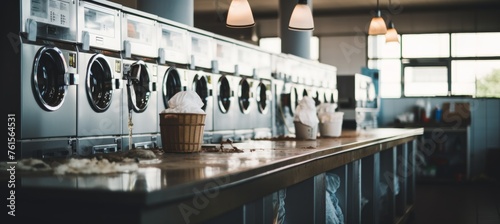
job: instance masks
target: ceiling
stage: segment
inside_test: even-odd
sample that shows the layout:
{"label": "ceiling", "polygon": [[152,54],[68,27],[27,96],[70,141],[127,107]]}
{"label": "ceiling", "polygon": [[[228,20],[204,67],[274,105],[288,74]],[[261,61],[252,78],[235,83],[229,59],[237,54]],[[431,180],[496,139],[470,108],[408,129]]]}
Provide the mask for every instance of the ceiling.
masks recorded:
{"label": "ceiling", "polygon": [[[428,9],[428,10],[444,8],[461,8],[494,5],[498,6],[500,1],[496,0],[380,0],[380,9],[397,9],[401,7],[405,8],[405,10],[419,10]],[[313,14],[316,15],[326,14],[334,12],[352,12],[375,9],[377,4],[377,0],[308,0],[312,2]],[[225,13],[229,7],[231,0],[194,0],[194,8],[195,14],[214,13]],[[277,15],[280,0],[248,0],[253,12],[254,17]]]}

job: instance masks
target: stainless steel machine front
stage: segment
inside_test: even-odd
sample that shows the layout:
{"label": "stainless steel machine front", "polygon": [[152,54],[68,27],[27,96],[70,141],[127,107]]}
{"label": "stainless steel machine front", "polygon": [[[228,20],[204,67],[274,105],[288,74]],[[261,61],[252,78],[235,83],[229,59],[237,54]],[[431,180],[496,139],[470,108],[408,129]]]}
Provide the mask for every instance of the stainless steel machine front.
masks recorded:
{"label": "stainless steel machine front", "polygon": [[15,69],[18,77],[13,85],[20,89],[20,122],[18,139],[20,143],[21,153],[20,157],[37,157],[68,156],[74,153],[76,130],[77,97],[76,86],[78,84],[76,40],[76,3],[72,1],[55,0],[50,1],[21,0],[18,4],[11,5],[13,12],[19,12],[20,28],[19,32],[20,48],[20,57],[13,58],[20,67]]}
{"label": "stainless steel machine front", "polygon": [[121,41],[121,5],[106,1],[93,2],[89,1],[79,1],[78,10],[78,56],[79,60],[78,69],[81,79],[81,83],[78,87],[77,142],[77,155],[114,152],[121,150],[121,140],[123,113],[122,114],[123,101],[122,97],[124,87],[122,78]]}
{"label": "stainless steel machine front", "polygon": [[142,12],[126,7],[122,7],[122,33],[123,49],[122,53],[123,73],[123,77],[126,84],[125,90],[123,96],[123,105],[122,109],[124,118],[122,122],[122,149],[126,150],[134,148],[150,148],[157,147],[157,145],[159,118],[157,107],[157,59],[158,55],[157,30],[157,16]]}

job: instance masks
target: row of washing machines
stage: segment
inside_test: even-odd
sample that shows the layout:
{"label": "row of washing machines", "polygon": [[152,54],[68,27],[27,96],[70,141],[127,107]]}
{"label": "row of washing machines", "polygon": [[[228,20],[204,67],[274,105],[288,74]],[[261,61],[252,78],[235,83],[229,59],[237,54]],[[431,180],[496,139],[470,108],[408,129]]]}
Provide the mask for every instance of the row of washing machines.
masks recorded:
{"label": "row of washing machines", "polygon": [[272,54],[251,45],[180,24],[108,1],[42,0],[21,0],[18,6],[19,16],[19,57],[12,57],[12,63],[20,64],[11,71],[21,75],[10,88],[18,89],[19,96],[13,97],[12,104],[20,114],[17,139],[21,157],[59,157],[113,152],[137,148],[148,148],[161,147],[159,121],[159,114],[168,107],[168,100],[179,91],[195,90],[204,103],[206,118],[204,143],[217,143],[229,139],[236,142],[254,138],[268,138],[278,135],[293,134],[293,113],[298,102],[305,94],[313,97],[318,104],[322,102],[336,102],[336,71],[334,67],[284,54]]}

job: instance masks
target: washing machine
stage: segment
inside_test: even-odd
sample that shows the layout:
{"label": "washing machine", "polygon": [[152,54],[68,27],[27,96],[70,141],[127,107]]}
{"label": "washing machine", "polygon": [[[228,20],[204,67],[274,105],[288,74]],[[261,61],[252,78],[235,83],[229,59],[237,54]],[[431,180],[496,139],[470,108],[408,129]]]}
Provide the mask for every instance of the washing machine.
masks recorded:
{"label": "washing machine", "polygon": [[258,56],[258,51],[252,47],[241,44],[236,46],[237,52],[237,70],[234,77],[234,91],[236,91],[235,98],[237,110],[235,118],[237,122],[234,122],[235,136],[235,141],[243,141],[247,139],[252,139],[254,136],[254,130],[256,115],[256,111],[255,90],[254,86],[257,80],[256,68],[257,68],[259,60]]}
{"label": "washing machine", "polygon": [[78,73],[80,77],[80,85],[78,85],[77,136],[77,154],[82,156],[99,153],[118,152],[121,148],[121,139],[123,116],[122,112],[124,83],[122,79],[121,44],[121,25],[120,21],[121,15],[120,9],[121,5],[106,1],[86,1],[80,0],[78,6],[77,17],[78,63]]}
{"label": "washing machine", "polygon": [[[162,18],[158,18],[158,44],[159,48],[158,53],[158,74],[157,113],[158,114],[168,108],[168,101],[178,92],[187,90],[187,70],[189,63],[189,54],[187,30],[170,24],[174,22]],[[157,141],[159,147],[162,147],[161,139],[160,126],[157,126],[158,137]]]}
{"label": "washing machine", "polygon": [[318,75],[317,77],[320,81],[321,79],[320,86],[321,92],[320,99],[321,103],[333,103],[334,100],[333,95],[333,89],[330,88],[330,86],[328,78],[326,75],[326,70],[322,67],[324,66],[319,66],[317,69],[317,73]]}
{"label": "washing machine", "polygon": [[204,104],[202,108],[206,113],[203,142],[208,143],[212,142],[212,138],[214,129],[214,102],[214,89],[213,91],[214,80],[212,72],[212,65],[214,61],[214,44],[213,39],[209,36],[212,35],[195,28],[190,28],[188,31],[190,63],[187,73],[187,89],[194,91],[199,95]]}
{"label": "washing machine", "polygon": [[16,76],[10,78],[13,82],[9,84],[9,88],[5,94],[12,91],[12,105],[17,107],[15,111],[16,127],[19,153],[15,158],[66,156],[72,155],[75,150],[77,98],[76,85],[78,84],[76,40],[76,3],[72,1],[49,1],[22,0],[17,4],[9,5],[14,13],[19,12],[18,17],[19,21],[18,26],[12,28],[20,31],[11,30],[18,35],[19,51],[4,60],[13,65],[11,74]]}
{"label": "washing machine", "polygon": [[159,118],[157,107],[157,60],[158,54],[157,31],[157,16],[123,6],[122,11],[121,24],[123,47],[122,51],[123,77],[125,84],[123,94],[122,144],[122,150],[128,150],[134,148],[155,148],[157,145]]}
{"label": "washing machine", "polygon": [[254,121],[253,125],[254,131],[254,138],[258,139],[263,138],[268,138],[272,137],[273,118],[275,102],[276,102],[273,97],[274,92],[272,82],[271,53],[262,51],[258,51],[258,63],[256,69],[256,76],[252,86],[254,92],[255,106],[250,113],[254,116]]}
{"label": "washing machine", "polygon": [[337,104],[338,102],[338,98],[337,79],[337,69],[335,66],[324,64],[322,64],[323,69],[323,73],[326,81],[326,88],[328,88],[331,92],[329,99],[330,103],[334,103]]}
{"label": "washing machine", "polygon": [[301,91],[297,89],[295,83],[292,82],[293,79],[291,73],[290,61],[285,54],[277,54],[273,55],[272,54],[273,76],[272,84],[275,91],[274,98],[276,103],[275,110],[275,124],[273,127],[273,136],[283,136],[295,133],[294,129],[293,118],[296,105],[298,105],[299,93]]}
{"label": "washing machine", "polygon": [[303,96],[309,96],[308,90],[305,85],[306,75],[302,66],[302,64],[296,56],[291,55],[287,55],[288,65],[290,69],[287,76],[285,78],[285,86],[290,89],[290,96],[289,104],[285,106],[290,107],[290,115],[293,117],[295,114],[296,108]]}
{"label": "washing machine", "polygon": [[[216,101],[214,107],[214,141],[219,142],[229,138],[234,142],[242,142],[253,138],[253,116],[252,111],[255,106],[253,88],[252,90],[253,81],[252,76],[254,72],[248,63],[242,64],[240,48],[243,48],[236,44],[233,40],[221,37],[216,35],[214,38],[215,42],[215,64],[217,69],[214,70],[214,73],[221,75],[214,78],[214,90],[215,94],[214,101]],[[223,123],[221,122],[217,123],[217,120],[229,120],[229,122]],[[247,61],[257,59],[250,55]],[[225,88],[226,80],[229,82],[229,87]]]}
{"label": "washing machine", "polygon": [[322,99],[323,91],[321,87],[321,82],[322,80],[318,77],[320,77],[319,68],[318,70],[319,63],[315,63],[311,62],[306,66],[307,71],[304,71],[306,75],[306,78],[305,83],[307,87],[309,96],[314,100],[316,106],[317,106],[323,102]]}

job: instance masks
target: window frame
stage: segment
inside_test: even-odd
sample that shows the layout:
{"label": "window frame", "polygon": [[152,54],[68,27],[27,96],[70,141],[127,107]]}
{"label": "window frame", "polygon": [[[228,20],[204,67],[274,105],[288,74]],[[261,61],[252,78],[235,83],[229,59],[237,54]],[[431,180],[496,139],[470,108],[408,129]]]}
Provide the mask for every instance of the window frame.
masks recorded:
{"label": "window frame", "polygon": [[[478,61],[487,60],[500,60],[500,54],[497,56],[471,56],[465,57],[461,56],[453,57],[453,50],[452,35],[462,33],[474,33],[478,34],[483,33],[500,33],[500,32],[444,32],[440,33],[421,33],[424,34],[448,34],[449,42],[449,57],[435,57],[413,58],[403,58],[403,35],[413,35],[413,33],[399,34],[400,54],[399,60],[401,64],[401,84],[400,95],[398,98],[414,98],[429,97],[424,95],[420,96],[405,96],[405,76],[404,72],[406,67],[427,66],[446,66],[448,70],[447,78],[448,82],[447,87],[448,97],[458,97],[456,96],[464,97],[485,98],[489,97],[477,97],[475,92],[474,95],[465,95],[453,94],[452,89],[453,84],[452,69],[451,65],[453,61],[468,60],[474,60]],[[366,52],[366,63],[368,66],[368,61],[375,61],[384,60],[389,58],[381,57],[376,57],[370,58],[368,53],[369,43],[368,38],[366,38],[366,45],[367,43]],[[383,98],[395,98],[397,97],[380,97]],[[391,59],[398,59],[396,58],[390,58]]]}

